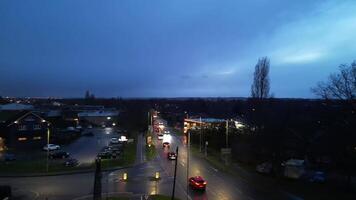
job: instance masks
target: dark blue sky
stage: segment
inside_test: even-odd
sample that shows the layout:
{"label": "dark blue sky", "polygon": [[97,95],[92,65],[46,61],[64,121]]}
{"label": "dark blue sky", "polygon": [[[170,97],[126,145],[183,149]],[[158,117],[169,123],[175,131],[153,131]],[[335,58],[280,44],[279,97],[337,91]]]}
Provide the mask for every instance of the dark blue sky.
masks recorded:
{"label": "dark blue sky", "polygon": [[313,97],[309,89],[319,81],[325,80],[329,73],[336,71],[339,64],[348,63],[356,59],[356,1],[336,0],[332,1],[310,0],[289,1],[281,0],[254,0],[248,1],[226,0],[175,0],[139,1],[133,0],[101,1],[73,0],[49,1],[39,1],[1,0],[0,5],[0,96],[41,96],[74,97],[84,96],[84,92],[88,89],[98,96],[105,97],[173,97],[196,96],[249,96],[254,67],[259,57],[268,56],[271,61],[271,91],[278,97]]}

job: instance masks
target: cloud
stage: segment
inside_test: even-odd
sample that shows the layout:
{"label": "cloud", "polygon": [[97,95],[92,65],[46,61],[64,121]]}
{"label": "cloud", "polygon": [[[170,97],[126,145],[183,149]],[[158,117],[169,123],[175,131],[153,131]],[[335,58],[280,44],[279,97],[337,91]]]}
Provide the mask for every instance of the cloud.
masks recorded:
{"label": "cloud", "polygon": [[344,49],[348,49],[356,53],[356,48],[353,46],[356,42],[355,32],[356,34],[356,4],[351,1],[329,1],[320,5],[320,6],[312,12],[306,14],[295,21],[287,22],[275,31],[273,35],[269,40],[269,48],[267,47],[266,52],[269,52],[274,64],[302,64],[319,62],[338,57],[345,53]]}

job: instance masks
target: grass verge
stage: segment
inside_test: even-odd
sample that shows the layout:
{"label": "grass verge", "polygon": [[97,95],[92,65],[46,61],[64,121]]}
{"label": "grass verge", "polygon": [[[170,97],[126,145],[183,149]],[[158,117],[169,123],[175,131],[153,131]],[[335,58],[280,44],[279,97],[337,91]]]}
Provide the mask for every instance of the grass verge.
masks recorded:
{"label": "grass verge", "polygon": [[149,161],[155,158],[157,154],[157,152],[155,147],[156,146],[152,144],[151,146],[146,145],[146,151],[145,149],[146,159]]}

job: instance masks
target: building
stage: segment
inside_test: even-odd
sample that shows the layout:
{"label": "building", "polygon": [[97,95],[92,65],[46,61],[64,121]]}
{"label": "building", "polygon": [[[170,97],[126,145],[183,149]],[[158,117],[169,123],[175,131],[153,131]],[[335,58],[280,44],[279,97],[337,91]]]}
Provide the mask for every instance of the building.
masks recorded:
{"label": "building", "polygon": [[244,127],[245,125],[239,120],[233,119],[235,120],[231,120],[212,118],[186,118],[188,119],[184,119],[184,133],[188,133],[186,132],[190,129],[192,129],[207,128],[225,128],[228,122],[228,124],[229,128],[234,128],[238,129]]}
{"label": "building", "polygon": [[44,119],[38,115],[31,111],[24,110],[20,111],[12,110],[14,111],[0,111],[0,150],[4,150],[6,148],[14,148],[18,149],[27,148],[40,147],[44,146],[47,142],[47,138],[48,122]]}
{"label": "building", "polygon": [[14,103],[10,103],[8,104],[0,105],[0,110],[4,111],[8,111],[13,110],[13,111],[22,110],[32,110],[35,108],[31,105],[26,104]]}
{"label": "building", "polygon": [[78,115],[80,121],[85,121],[98,126],[108,127],[112,126],[116,126],[117,120],[119,113],[118,111],[108,110],[110,111],[103,110],[99,110],[101,111],[91,111],[79,112]]}

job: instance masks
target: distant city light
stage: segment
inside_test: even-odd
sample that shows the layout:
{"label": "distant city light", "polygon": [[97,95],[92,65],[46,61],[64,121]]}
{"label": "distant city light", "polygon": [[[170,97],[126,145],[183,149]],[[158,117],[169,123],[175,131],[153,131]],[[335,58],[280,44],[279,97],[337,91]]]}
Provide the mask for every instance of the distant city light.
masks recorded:
{"label": "distant city light", "polygon": [[121,136],[119,139],[120,142],[127,142],[128,140],[126,136]]}
{"label": "distant city light", "polygon": [[111,118],[112,117],[107,117],[107,120],[110,120]]}

